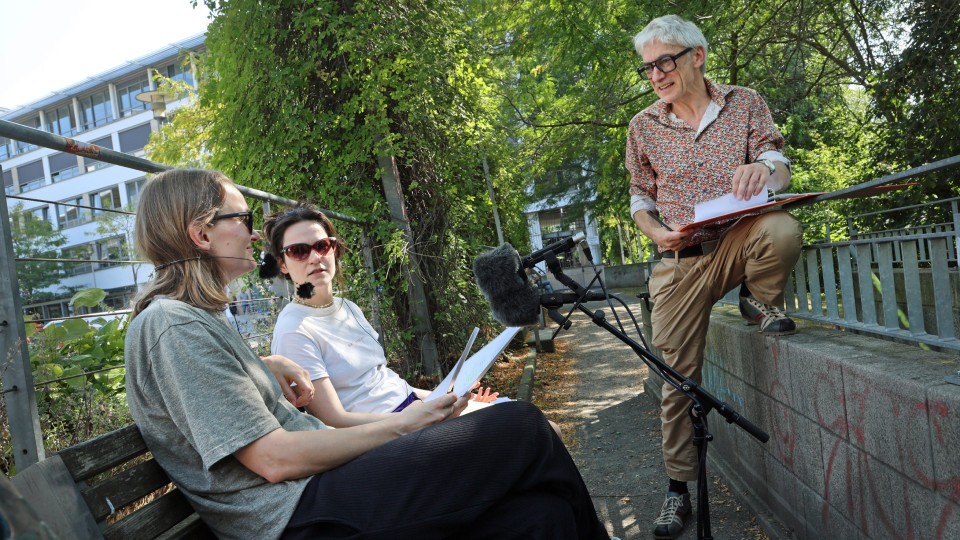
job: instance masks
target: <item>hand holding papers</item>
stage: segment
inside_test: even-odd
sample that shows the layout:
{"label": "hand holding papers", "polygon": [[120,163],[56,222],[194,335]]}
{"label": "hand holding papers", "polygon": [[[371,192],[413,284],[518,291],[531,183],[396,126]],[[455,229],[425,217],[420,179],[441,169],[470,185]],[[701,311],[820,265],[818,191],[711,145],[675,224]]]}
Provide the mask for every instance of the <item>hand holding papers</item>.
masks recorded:
{"label": "hand holding papers", "polygon": [[[508,327],[500,334],[476,353],[462,362],[458,362],[459,369],[456,365],[424,401],[428,401],[438,398],[452,390],[457,396],[463,396],[480,380],[503,350],[520,329],[520,327]],[[470,345],[467,346],[465,353],[469,353]]]}
{"label": "hand holding papers", "polygon": [[731,193],[722,196],[702,203],[696,204],[694,207],[695,216],[693,221],[700,222],[734,212],[746,210],[768,202],[767,192],[762,193],[743,200],[739,200]]}

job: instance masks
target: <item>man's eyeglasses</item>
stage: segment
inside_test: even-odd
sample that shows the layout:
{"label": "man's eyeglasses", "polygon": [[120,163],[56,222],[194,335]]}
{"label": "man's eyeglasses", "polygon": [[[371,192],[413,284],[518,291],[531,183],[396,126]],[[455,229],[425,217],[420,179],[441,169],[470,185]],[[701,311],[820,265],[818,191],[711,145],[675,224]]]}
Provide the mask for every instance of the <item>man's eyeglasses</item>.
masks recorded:
{"label": "man's eyeglasses", "polygon": [[338,241],[336,237],[328,237],[319,240],[313,244],[301,243],[291,244],[282,248],[282,253],[288,257],[296,261],[304,261],[309,258],[312,251],[316,251],[321,256],[325,256],[329,253],[331,249],[335,249],[338,245]]}
{"label": "man's eyeglasses", "polygon": [[253,235],[253,215],[252,211],[246,211],[244,212],[239,212],[216,215],[211,219],[210,223],[211,225],[217,221],[224,219],[237,218],[243,221],[247,228],[249,233]]}
{"label": "man's eyeglasses", "polygon": [[653,73],[655,67],[665,74],[673,71],[677,69],[676,60],[687,53],[693,50],[693,47],[689,47],[674,55],[664,55],[649,63],[645,63],[638,67],[637,71],[643,78],[650,79]]}

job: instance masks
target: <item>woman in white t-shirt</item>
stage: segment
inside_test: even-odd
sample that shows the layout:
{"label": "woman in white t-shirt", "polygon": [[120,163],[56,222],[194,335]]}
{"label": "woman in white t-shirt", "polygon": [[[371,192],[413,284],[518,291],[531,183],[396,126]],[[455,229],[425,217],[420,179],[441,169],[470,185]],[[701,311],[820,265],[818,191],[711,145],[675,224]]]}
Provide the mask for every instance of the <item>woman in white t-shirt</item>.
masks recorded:
{"label": "woman in white t-shirt", "polygon": [[[378,420],[428,396],[430,391],[413,387],[386,365],[386,359],[377,334],[356,304],[344,298],[334,296],[334,280],[343,288],[343,279],[339,272],[344,246],[338,239],[334,225],[318,208],[309,204],[299,204],[271,216],[264,222],[264,236],[270,245],[261,272],[262,277],[271,277],[281,273],[295,284],[294,300],[283,308],[278,317],[271,345],[272,352],[292,359],[308,371],[315,387],[315,396],[306,409],[326,424],[335,427],[349,427]],[[497,398],[497,393],[482,389],[474,397],[470,408],[481,407]]]}

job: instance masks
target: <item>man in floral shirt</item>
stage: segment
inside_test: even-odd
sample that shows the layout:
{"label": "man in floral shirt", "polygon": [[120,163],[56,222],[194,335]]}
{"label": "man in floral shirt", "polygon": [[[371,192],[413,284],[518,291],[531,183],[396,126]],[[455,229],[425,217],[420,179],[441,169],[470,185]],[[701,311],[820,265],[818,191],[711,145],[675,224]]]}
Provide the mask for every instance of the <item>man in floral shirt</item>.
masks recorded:
{"label": "man in floral shirt", "polygon": [[[634,39],[634,46],[643,59],[641,74],[647,78],[660,99],[630,121],[625,164],[630,173],[631,215],[641,231],[657,245],[663,257],[651,276],[649,288],[654,305],[652,316],[653,344],[662,351],[665,361],[683,375],[699,382],[711,306],[734,287],[740,286],[740,313],[766,335],[784,335],[796,332],[795,324],[776,306],[783,306],[783,288],[801,250],[801,232],[797,220],[780,210],[716,223],[683,232],[675,230],[694,221],[694,205],[732,192],[737,199],[786,188],[790,181],[790,161],[781,153],[784,142],[763,99],[755,91],[741,87],[716,84],[704,77],[708,43],[695,24],[672,15],[653,20]],[[691,509],[687,483],[698,478],[697,450],[692,443],[692,425],[687,413],[691,401],[671,386],[664,383],[662,398],[663,457],[669,479],[667,496],[654,528],[655,538],[677,538]]]}

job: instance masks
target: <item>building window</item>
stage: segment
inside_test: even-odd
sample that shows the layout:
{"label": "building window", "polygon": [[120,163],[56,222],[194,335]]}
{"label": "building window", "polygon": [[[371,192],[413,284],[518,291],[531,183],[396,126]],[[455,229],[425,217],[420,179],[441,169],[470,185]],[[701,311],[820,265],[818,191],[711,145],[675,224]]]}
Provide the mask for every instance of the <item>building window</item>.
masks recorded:
{"label": "building window", "polygon": [[14,155],[11,140],[5,137],[0,137],[0,161],[4,161]]}
{"label": "building window", "polygon": [[74,135],[76,133],[75,124],[70,104],[64,104],[54,109],[47,111],[46,115],[48,122],[48,131],[67,137]]}
{"label": "building window", "polygon": [[66,248],[61,251],[63,259],[73,259],[80,262],[70,261],[64,261],[63,264],[66,276],[74,276],[92,272],[93,267],[90,261],[93,257],[93,246],[88,243]]}
{"label": "building window", "polygon": [[101,269],[119,265],[121,263],[115,262],[102,262],[105,261],[119,261],[124,260],[125,240],[122,236],[102,240],[96,242],[97,258],[101,261],[98,264]]}
{"label": "building window", "polygon": [[126,117],[148,108],[146,104],[135,99],[137,94],[150,90],[148,78],[144,77],[143,78],[125,85],[117,88],[120,112],[121,117]]}
{"label": "building window", "polygon": [[20,190],[22,192],[27,192],[42,187],[45,181],[42,162],[38,160],[21,166],[17,168]]}
{"label": "building window", "polygon": [[137,205],[141,193],[146,181],[146,177],[127,182],[125,186],[129,205],[134,209]]}
{"label": "building window", "polygon": [[112,186],[114,187],[90,194],[91,206],[95,208],[92,212],[94,216],[102,215],[108,213],[103,210],[111,210],[120,208],[120,201],[119,186]]}
{"label": "building window", "polygon": [[15,193],[16,189],[13,182],[12,172],[8,170],[3,170],[3,182],[6,195],[11,195]]}
{"label": "building window", "polygon": [[44,207],[35,208],[28,211],[28,212],[35,220],[49,221],[49,207],[43,206]]}
{"label": "building window", "polygon": [[[37,148],[36,145],[20,141],[15,141],[15,154],[22,154],[33,150]],[[40,129],[41,125],[39,115],[17,122],[21,125],[35,129]]]}
{"label": "building window", "polygon": [[[75,206],[68,206],[61,204],[57,204],[58,220],[58,224],[61,229],[80,225],[88,221],[88,213]],[[76,198],[65,200],[61,202],[73,205],[83,205],[83,197],[76,197]]]}
{"label": "building window", "polygon": [[78,165],[78,161],[77,156],[67,153],[58,153],[52,155],[48,158],[51,174],[51,179],[53,183],[65,180],[73,177],[79,175],[81,171]]}
{"label": "building window", "polygon": [[151,131],[151,125],[147,123],[124,131],[118,132],[120,151],[129,154],[136,154],[142,150],[148,143]]}
{"label": "building window", "polygon": [[189,59],[184,60],[169,64],[157,70],[162,76],[172,80],[181,81],[181,80],[192,86],[193,82]]}
{"label": "building window", "polygon": [[[110,166],[112,164],[92,158],[84,158],[84,165],[86,172],[90,172]],[[112,136],[107,136],[91,141],[91,144],[108,149],[113,149]]]}
{"label": "building window", "polygon": [[83,130],[87,130],[104,125],[112,120],[112,105],[108,91],[104,90],[79,99],[81,110]]}

